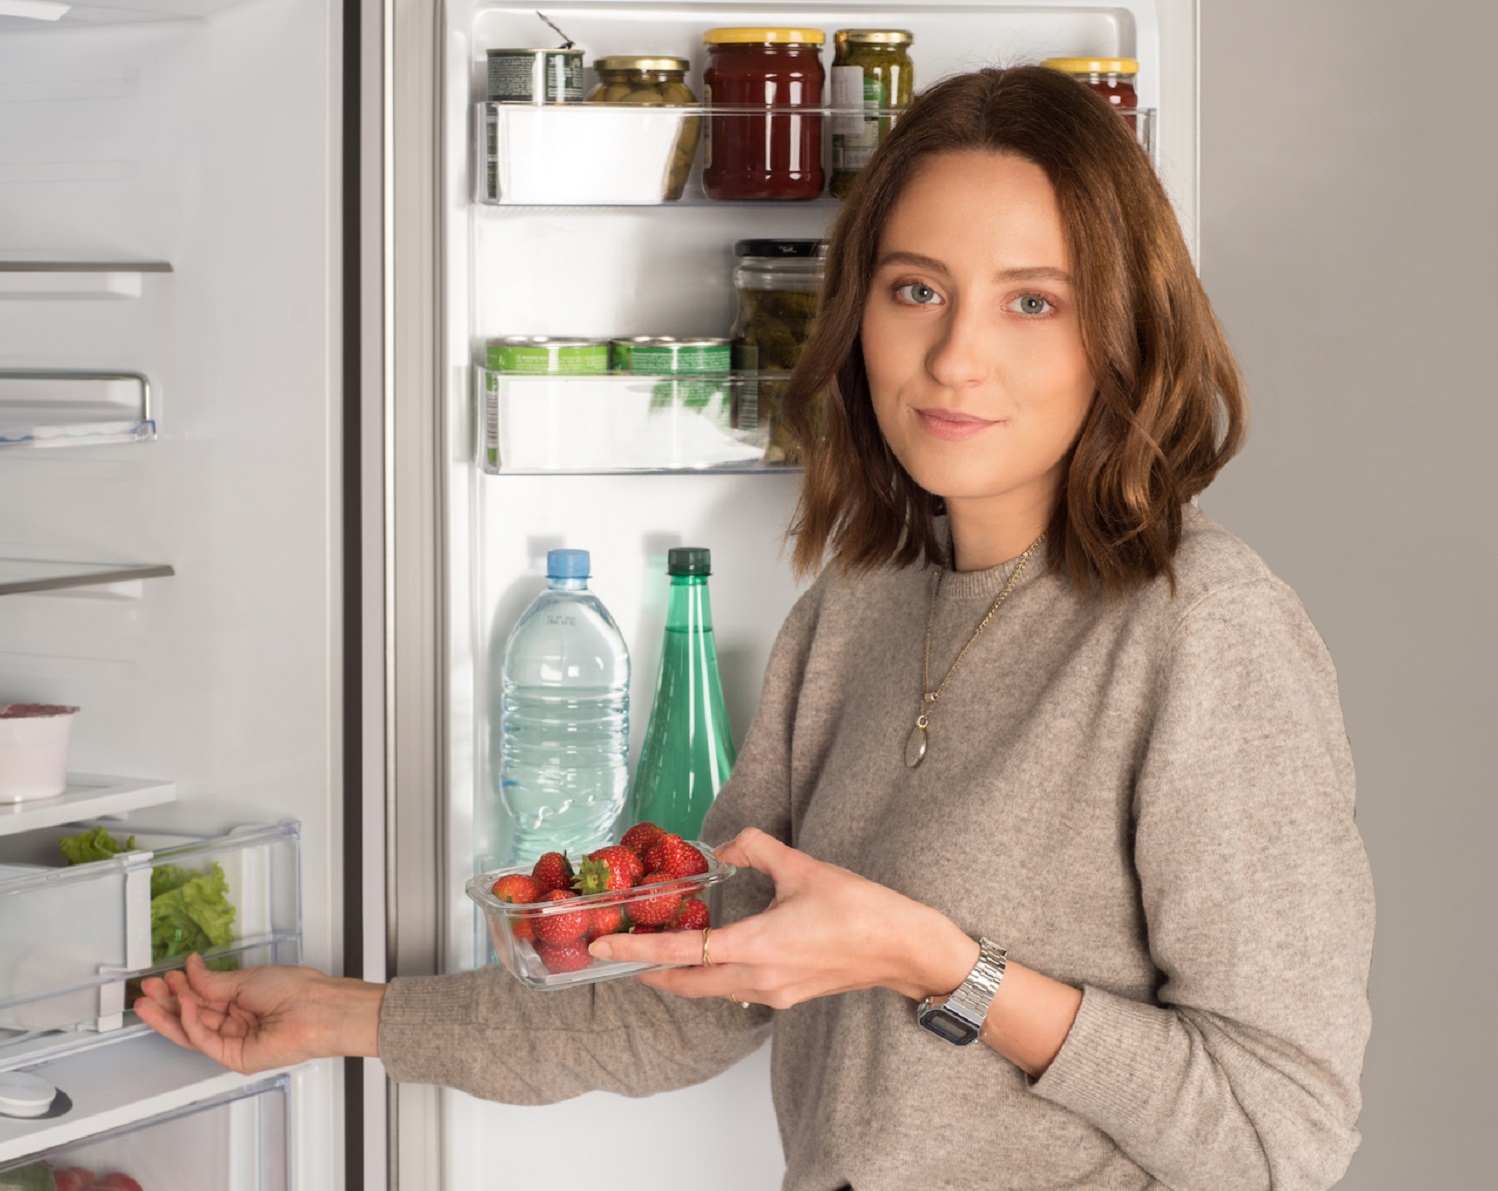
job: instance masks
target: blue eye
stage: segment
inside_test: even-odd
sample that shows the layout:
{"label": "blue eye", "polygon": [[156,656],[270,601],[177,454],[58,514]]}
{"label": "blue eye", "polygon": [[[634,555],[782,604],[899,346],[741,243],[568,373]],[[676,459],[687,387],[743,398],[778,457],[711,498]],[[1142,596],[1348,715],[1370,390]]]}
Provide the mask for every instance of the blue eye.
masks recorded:
{"label": "blue eye", "polygon": [[896,288],[894,292],[899,299],[907,303],[920,305],[935,304],[940,301],[940,297],[934,289],[926,284],[917,282],[904,284]]}
{"label": "blue eye", "polygon": [[1051,302],[1043,296],[1036,294],[1026,294],[1016,298],[1011,305],[1011,309],[1016,309],[1018,313],[1031,316],[1039,316],[1050,312],[1054,308]]}

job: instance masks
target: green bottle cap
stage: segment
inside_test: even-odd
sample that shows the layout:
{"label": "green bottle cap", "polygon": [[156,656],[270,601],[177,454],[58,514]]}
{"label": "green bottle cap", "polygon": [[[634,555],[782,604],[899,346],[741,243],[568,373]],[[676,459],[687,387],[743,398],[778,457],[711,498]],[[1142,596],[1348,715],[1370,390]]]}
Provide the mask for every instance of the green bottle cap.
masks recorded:
{"label": "green bottle cap", "polygon": [[709,549],[700,547],[669,548],[668,555],[668,575],[697,575],[706,576],[711,574],[711,558]]}

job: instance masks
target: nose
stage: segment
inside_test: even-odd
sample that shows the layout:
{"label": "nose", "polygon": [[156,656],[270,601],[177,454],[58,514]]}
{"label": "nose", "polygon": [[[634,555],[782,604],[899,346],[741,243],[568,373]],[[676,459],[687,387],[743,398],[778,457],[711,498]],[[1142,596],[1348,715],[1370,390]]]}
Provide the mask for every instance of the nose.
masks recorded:
{"label": "nose", "polygon": [[992,328],[988,326],[975,304],[953,301],[941,326],[941,332],[929,350],[926,360],[927,372],[943,387],[949,389],[972,387],[984,382],[992,374],[994,342]]}

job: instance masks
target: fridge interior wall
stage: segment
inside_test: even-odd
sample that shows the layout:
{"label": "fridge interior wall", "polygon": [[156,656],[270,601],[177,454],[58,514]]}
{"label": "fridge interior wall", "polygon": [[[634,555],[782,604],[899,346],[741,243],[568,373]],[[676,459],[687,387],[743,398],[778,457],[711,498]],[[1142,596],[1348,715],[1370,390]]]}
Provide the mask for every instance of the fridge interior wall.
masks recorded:
{"label": "fridge interior wall", "polygon": [[[730,722],[740,744],[751,720],[773,636],[798,591],[780,544],[796,496],[797,474],[482,475],[476,468],[470,369],[486,338],[507,335],[616,337],[640,335],[725,336],[735,315],[732,243],[747,236],[820,236],[836,212],[834,202],[572,207],[476,206],[472,106],[483,98],[486,48],[559,44],[530,7],[454,0],[447,5],[440,124],[445,164],[441,200],[445,305],[443,370],[448,399],[448,857],[447,965],[465,969],[483,961],[487,943],[461,890],[466,879],[502,853],[506,838],[492,770],[498,664],[506,633],[544,581],[545,550],[566,545],[593,551],[593,588],[613,613],[632,652],[631,750],[637,757],[656,677],[666,598],[665,553],[672,545],[703,545],[713,550],[712,604]],[[828,32],[823,65],[831,65],[831,30],[848,27],[909,28],[918,90],[949,73],[1058,55],[1138,56],[1140,106],[1160,108],[1157,157],[1189,235],[1195,221],[1194,3],[1145,0],[1120,5],[952,3],[940,4],[630,4],[595,2],[547,4],[545,14],[586,52],[585,90],[594,81],[593,60],[605,54],[663,54],[690,58],[689,85],[701,96],[702,32],[711,26],[796,24]],[[588,1136],[590,1152],[637,1152],[639,1139],[679,1113],[701,1132],[672,1142],[724,1187],[776,1186],[783,1168],[767,1090],[767,1053],[763,1051],[708,1084],[644,1103],[595,1094],[549,1109],[514,1109],[444,1094],[449,1191],[489,1186],[500,1169],[516,1185],[554,1169],[555,1153],[576,1153],[576,1136]]]}
{"label": "fridge interior wall", "polygon": [[[0,260],[167,262],[171,273],[143,273],[137,298],[40,298],[27,291],[26,274],[9,273],[0,308],[0,369],[128,369],[147,374],[157,399],[157,441],[121,445],[0,450],[0,557],[167,563],[176,573],[97,595],[95,589],[0,597],[0,699],[78,704],[69,768],[102,774],[153,775],[175,783],[180,809],[226,822],[300,821],[305,962],[336,966],[342,906],[331,857],[339,836],[338,689],[337,393],[339,6],[334,0],[136,0],[125,13],[106,3],[45,24],[0,16]],[[336,1067],[323,1063],[298,1076],[295,1107],[312,1125],[295,1131],[299,1187],[335,1186]],[[123,1056],[107,1078],[132,1079]],[[134,812],[158,823],[176,808]]]}

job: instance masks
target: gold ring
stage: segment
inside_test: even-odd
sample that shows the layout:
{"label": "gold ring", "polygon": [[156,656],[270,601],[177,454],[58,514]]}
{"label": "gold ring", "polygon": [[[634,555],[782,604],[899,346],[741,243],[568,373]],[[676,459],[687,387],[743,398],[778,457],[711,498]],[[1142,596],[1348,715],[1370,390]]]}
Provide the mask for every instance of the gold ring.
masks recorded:
{"label": "gold ring", "polygon": [[740,999],[736,993],[730,993],[728,998],[742,1009],[746,1009],[750,1008],[750,1002]]}
{"label": "gold ring", "polygon": [[709,938],[712,927],[703,928],[702,938],[701,964],[704,966],[714,966],[714,962],[711,957],[709,951]]}

